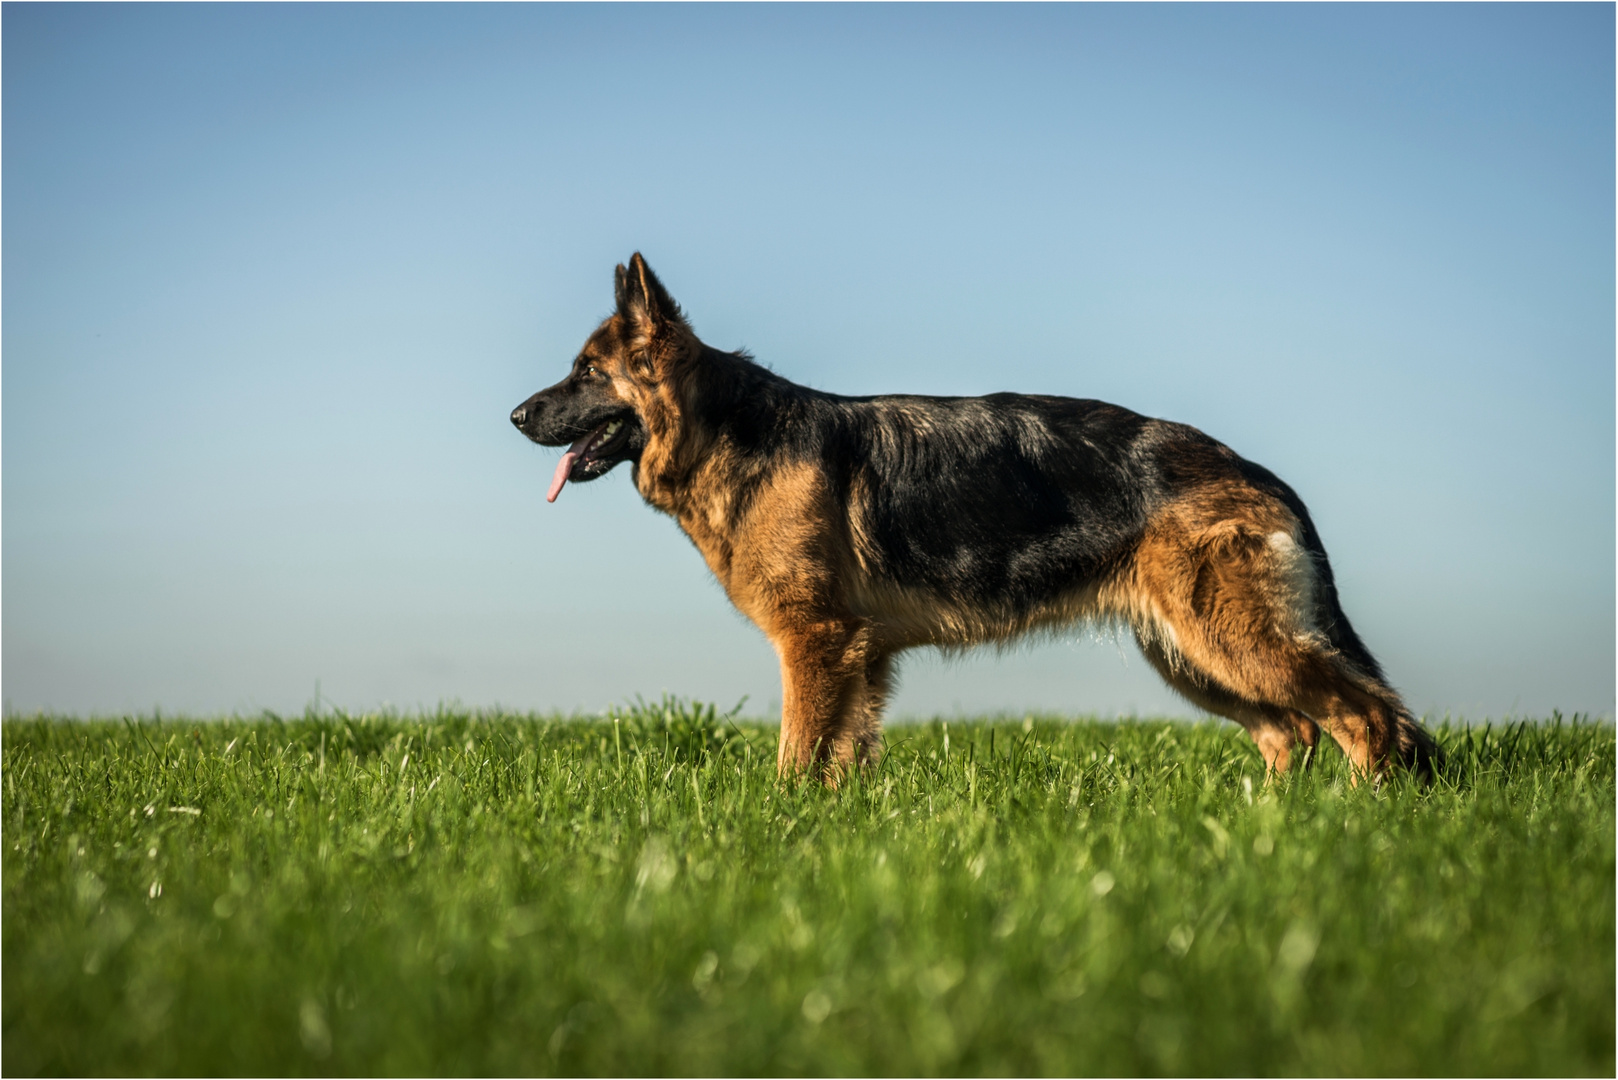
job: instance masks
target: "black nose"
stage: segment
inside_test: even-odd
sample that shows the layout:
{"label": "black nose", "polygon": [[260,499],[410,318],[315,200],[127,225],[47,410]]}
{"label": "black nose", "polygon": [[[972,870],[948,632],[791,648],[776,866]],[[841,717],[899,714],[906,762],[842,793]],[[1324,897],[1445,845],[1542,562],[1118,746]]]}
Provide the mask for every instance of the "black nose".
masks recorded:
{"label": "black nose", "polygon": [[523,405],[516,408],[511,414],[511,420],[514,425],[521,428],[528,418],[528,413],[527,406]]}

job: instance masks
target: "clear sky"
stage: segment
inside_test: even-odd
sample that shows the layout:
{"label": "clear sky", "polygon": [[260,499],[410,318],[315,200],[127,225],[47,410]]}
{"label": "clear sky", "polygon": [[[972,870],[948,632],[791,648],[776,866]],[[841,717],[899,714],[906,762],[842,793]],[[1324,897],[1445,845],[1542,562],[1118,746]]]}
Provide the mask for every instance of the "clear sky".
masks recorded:
{"label": "clear sky", "polygon": [[[715,6],[10,5],[3,8],[3,686],[9,711],[297,711],[320,692],[347,709],[465,704],[590,710],[664,690],[768,714],[780,701],[773,653],[727,602],[678,528],[640,503],[624,470],[542,501],[558,453],[530,446],[505,419],[518,401],[556,380],[611,301],[611,267],[641,249],[711,345],[748,348],[782,375],[829,391],[964,394],[1014,390],[1099,398],[1196,425],[1287,479],[1309,505],[1335,565],[1348,614],[1418,711],[1472,717],[1614,710],[1614,7],[1586,5]],[[1077,630],[1062,641],[946,662],[917,654],[906,666],[895,714],[1024,710],[1189,715],[1123,643]]]}

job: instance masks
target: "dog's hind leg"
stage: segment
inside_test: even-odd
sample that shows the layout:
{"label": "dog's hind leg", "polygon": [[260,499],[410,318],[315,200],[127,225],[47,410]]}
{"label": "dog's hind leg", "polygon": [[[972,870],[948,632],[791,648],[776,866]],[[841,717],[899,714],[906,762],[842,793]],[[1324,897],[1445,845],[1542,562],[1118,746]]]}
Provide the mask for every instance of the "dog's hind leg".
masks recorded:
{"label": "dog's hind leg", "polygon": [[1353,763],[1357,774],[1380,778],[1393,763],[1402,765],[1424,779],[1431,778],[1442,757],[1435,739],[1415,720],[1399,696],[1384,680],[1363,670],[1335,650],[1325,647],[1307,650],[1291,659],[1293,675],[1285,692],[1294,706],[1315,715]]}
{"label": "dog's hind leg", "polygon": [[1303,549],[1298,518],[1260,494],[1238,490],[1206,495],[1164,515],[1138,549],[1133,568],[1137,625],[1145,638],[1165,642],[1162,650],[1192,674],[1192,691],[1207,683],[1229,697],[1226,703],[1275,721],[1268,727],[1251,726],[1256,741],[1290,749],[1282,724],[1291,724],[1295,738],[1306,740],[1311,731],[1304,719],[1323,726],[1349,758],[1357,776],[1380,776],[1393,763],[1403,763],[1423,775],[1430,774],[1438,751],[1430,735],[1418,725],[1353,634],[1327,586],[1324,554]]}
{"label": "dog's hind leg", "polygon": [[1304,765],[1311,764],[1319,736],[1319,727],[1308,716],[1298,711],[1244,700],[1180,657],[1171,656],[1157,639],[1138,631],[1136,637],[1143,654],[1168,685],[1194,704],[1212,713],[1234,721],[1245,730],[1259,749],[1270,775],[1287,773],[1301,747]]}

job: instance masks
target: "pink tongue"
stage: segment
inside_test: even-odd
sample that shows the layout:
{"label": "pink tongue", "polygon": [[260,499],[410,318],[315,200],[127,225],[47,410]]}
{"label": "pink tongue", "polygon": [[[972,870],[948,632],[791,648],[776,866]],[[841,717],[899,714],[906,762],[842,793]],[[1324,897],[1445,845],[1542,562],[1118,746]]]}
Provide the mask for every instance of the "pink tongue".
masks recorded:
{"label": "pink tongue", "polygon": [[571,449],[563,455],[553,476],[546,498],[546,502],[554,502],[565,485],[572,467],[581,455],[577,452]]}
{"label": "pink tongue", "polygon": [[596,433],[592,432],[582,437],[569,447],[561,459],[553,476],[546,498],[547,503],[553,503],[567,482],[571,469],[583,455],[585,446]]}

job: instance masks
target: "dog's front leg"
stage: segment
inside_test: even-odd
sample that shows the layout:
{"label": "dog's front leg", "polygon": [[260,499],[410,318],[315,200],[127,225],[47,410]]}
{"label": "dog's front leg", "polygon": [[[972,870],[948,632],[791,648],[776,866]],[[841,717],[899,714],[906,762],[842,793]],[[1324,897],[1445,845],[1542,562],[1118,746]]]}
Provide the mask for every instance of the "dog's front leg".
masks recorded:
{"label": "dog's front leg", "polygon": [[852,714],[864,706],[867,696],[866,678],[872,650],[871,633],[864,620],[850,617],[793,620],[777,631],[775,644],[781,659],[783,694],[778,770],[783,775],[804,771],[831,784],[868,751],[866,733]]}

